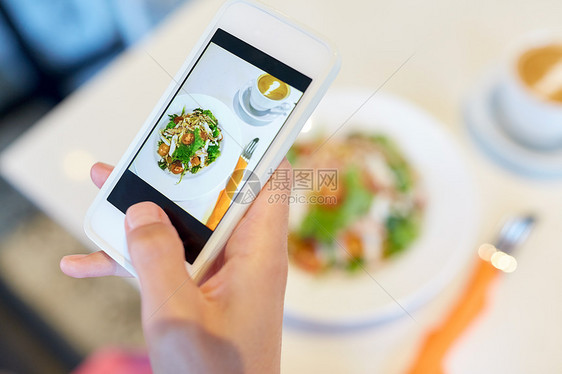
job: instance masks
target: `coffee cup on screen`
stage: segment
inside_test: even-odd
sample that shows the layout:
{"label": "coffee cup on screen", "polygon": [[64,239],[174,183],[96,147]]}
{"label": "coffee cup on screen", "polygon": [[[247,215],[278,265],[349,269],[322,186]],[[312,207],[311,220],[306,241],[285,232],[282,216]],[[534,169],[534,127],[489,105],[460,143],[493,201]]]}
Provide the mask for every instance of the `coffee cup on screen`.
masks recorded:
{"label": "coffee cup on screen", "polygon": [[541,150],[553,150],[562,147],[562,42],[553,42],[549,41],[533,44],[515,54],[505,70],[498,96],[498,104],[501,123],[507,133],[520,143],[529,147]]}
{"label": "coffee cup on screen", "polygon": [[286,100],[290,94],[290,86],[284,82],[267,73],[261,75],[255,80],[250,88],[250,105],[257,111],[266,111],[285,110]]}

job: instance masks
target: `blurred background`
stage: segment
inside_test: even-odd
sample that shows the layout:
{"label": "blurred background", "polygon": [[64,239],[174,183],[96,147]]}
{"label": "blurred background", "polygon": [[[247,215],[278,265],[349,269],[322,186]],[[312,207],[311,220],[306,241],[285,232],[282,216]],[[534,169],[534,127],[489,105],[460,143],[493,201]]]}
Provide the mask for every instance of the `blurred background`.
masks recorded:
{"label": "blurred background", "polygon": [[[74,252],[82,246],[57,225],[42,215],[38,209],[0,177],[0,371],[19,373],[45,373],[68,372],[99,346],[122,345],[134,348],[142,345],[142,334],[139,329],[138,297],[135,290],[128,284],[118,279],[72,283],[58,272],[57,263],[61,254]],[[0,5],[0,151],[73,92],[78,89],[124,51],[139,41],[186,0],[114,0],[92,1],[68,0],[39,1],[35,0],[1,0]]]}
{"label": "blurred background", "polygon": [[[265,2],[329,38],[339,49],[344,64],[328,95],[331,99],[312,119],[322,127],[336,108],[343,108],[330,126],[337,125],[365,104],[351,122],[367,132],[385,130],[416,168],[429,191],[428,213],[432,217],[420,232],[422,246],[397,259],[381,272],[361,273],[364,288],[358,293],[356,278],[315,283],[319,288],[308,288],[307,276],[290,278],[287,307],[292,310],[285,322],[282,365],[283,373],[406,373],[432,327],[438,326],[472,285],[471,280],[479,267],[478,245],[495,241],[505,219],[532,213],[537,220],[533,234],[516,250],[517,271],[496,276],[482,287],[485,302],[448,351],[442,364],[447,374],[562,372],[559,348],[562,344],[562,282],[560,240],[562,229],[562,154],[559,147],[547,150],[532,148],[513,139],[498,126],[495,94],[514,58],[513,52],[528,49],[537,34],[562,41],[562,5],[559,1],[375,0],[326,1],[269,0]],[[140,322],[139,294],[132,282],[116,278],[74,280],[60,273],[58,264],[61,256],[95,250],[81,229],[84,215],[97,190],[89,180],[89,167],[97,160],[116,163],[223,1],[213,0],[0,0],[0,373],[67,373],[76,369],[88,358],[108,363],[103,373],[149,372]],[[377,300],[369,323],[360,324],[352,319],[367,294]],[[324,302],[348,307],[335,326],[315,323],[333,317]],[[295,290],[318,290],[318,300]],[[299,312],[320,318],[315,321],[299,320]],[[352,293],[359,304],[341,302]],[[428,283],[415,288],[418,274]]]}

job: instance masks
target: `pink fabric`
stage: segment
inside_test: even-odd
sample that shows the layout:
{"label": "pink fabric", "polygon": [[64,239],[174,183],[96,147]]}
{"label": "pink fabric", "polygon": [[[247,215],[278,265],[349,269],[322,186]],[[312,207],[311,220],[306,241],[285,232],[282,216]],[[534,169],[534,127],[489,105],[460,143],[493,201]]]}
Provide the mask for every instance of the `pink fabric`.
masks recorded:
{"label": "pink fabric", "polygon": [[71,373],[74,374],[97,374],[101,373],[108,374],[152,374],[149,359],[145,352],[136,351],[132,351],[116,348],[105,348],[95,352],[91,355]]}

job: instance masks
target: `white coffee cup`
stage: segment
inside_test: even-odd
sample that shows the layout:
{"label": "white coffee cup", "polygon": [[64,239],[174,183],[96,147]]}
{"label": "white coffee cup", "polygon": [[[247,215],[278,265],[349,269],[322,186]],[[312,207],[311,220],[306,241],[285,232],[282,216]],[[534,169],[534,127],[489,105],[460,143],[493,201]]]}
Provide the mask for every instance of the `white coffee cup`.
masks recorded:
{"label": "white coffee cup", "polygon": [[286,110],[285,102],[290,94],[290,86],[284,82],[266,73],[259,76],[252,84],[250,88],[250,104],[252,108],[258,111],[273,111],[277,110],[281,111]]}
{"label": "white coffee cup", "polygon": [[[506,132],[517,141],[526,146],[541,150],[553,150],[562,147],[562,99],[554,96],[559,91],[562,95],[562,54],[558,62],[548,63],[556,60],[556,54],[558,50],[562,53],[562,42],[548,41],[542,41],[529,44],[517,52],[512,54],[503,75],[497,98],[499,121]],[[547,62],[541,63],[541,59]]]}

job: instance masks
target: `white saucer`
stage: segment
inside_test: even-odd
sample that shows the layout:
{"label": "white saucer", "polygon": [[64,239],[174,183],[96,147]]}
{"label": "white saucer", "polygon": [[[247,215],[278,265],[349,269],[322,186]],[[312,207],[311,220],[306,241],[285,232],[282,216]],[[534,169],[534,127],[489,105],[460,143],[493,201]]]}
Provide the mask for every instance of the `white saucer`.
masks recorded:
{"label": "white saucer", "polygon": [[270,113],[272,112],[261,113],[252,108],[249,101],[250,97],[250,82],[244,86],[235,94],[233,106],[238,115],[246,122],[255,126],[262,126],[268,124],[277,119],[286,115],[288,113]]}
{"label": "white saucer", "polygon": [[498,111],[497,98],[499,90],[499,74],[495,71],[488,74],[475,88],[468,96],[463,108],[463,117],[466,125],[471,135],[488,156],[501,165],[517,173],[534,178],[562,178],[562,150],[546,151],[541,151],[526,147],[515,140],[506,133],[502,127],[501,118]]}

